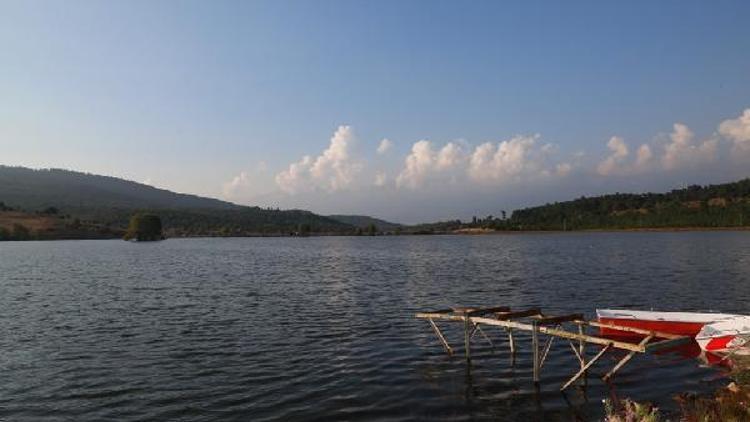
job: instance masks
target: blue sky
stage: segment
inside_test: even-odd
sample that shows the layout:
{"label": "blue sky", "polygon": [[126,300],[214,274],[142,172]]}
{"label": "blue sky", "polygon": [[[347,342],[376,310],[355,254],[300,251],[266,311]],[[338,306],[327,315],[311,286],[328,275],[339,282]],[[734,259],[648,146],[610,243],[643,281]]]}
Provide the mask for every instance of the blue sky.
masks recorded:
{"label": "blue sky", "polygon": [[[750,106],[750,3],[743,1],[525,2],[347,1],[283,2],[91,1],[0,1],[0,164],[59,167],[119,176],[176,190],[266,206],[299,207],[325,213],[366,213],[406,222],[496,213],[500,210],[614,190],[638,191],[750,177],[750,112],[743,114]],[[384,137],[389,148],[376,152]]]}

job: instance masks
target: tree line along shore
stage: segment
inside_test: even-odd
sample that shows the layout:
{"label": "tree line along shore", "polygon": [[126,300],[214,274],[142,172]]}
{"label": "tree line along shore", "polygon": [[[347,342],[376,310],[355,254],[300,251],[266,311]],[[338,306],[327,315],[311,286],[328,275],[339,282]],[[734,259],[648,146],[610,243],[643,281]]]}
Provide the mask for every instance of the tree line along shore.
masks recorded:
{"label": "tree line along shore", "polygon": [[[511,214],[501,209],[496,216],[474,217],[468,221],[455,220],[413,225],[401,225],[365,216],[323,216],[302,210],[283,210],[243,206],[207,199],[209,206],[199,201],[204,198],[191,197],[188,206],[151,206],[146,202],[130,207],[115,203],[113,199],[98,201],[88,198],[86,202],[49,204],[53,198],[42,201],[19,201],[27,204],[15,205],[0,198],[0,240],[35,240],[120,238],[125,236],[132,217],[138,213],[158,216],[163,225],[163,235],[167,237],[239,237],[262,236],[359,235],[457,234],[480,234],[512,232],[644,230],[642,231],[741,229],[750,228],[750,178],[735,182],[706,186],[694,185],[664,193],[645,193],[639,194],[617,193],[558,202],[515,210]],[[157,190],[159,195],[181,195],[166,191]],[[165,205],[174,204],[164,200]]]}

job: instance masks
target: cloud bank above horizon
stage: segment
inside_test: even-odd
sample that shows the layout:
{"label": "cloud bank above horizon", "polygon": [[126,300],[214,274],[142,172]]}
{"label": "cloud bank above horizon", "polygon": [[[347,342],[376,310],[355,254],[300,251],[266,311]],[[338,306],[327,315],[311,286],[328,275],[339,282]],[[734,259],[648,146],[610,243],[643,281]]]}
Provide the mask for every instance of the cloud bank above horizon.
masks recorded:
{"label": "cloud bank above horizon", "polygon": [[[748,176],[750,157],[750,108],[717,123],[715,132],[697,136],[685,122],[674,122],[668,132],[655,134],[650,140],[635,143],[615,134],[604,143],[601,151],[568,151],[540,134],[521,134],[507,138],[474,144],[462,139],[440,143],[424,138],[400,146],[409,146],[407,155],[395,156],[397,142],[389,138],[371,141],[359,139],[353,126],[341,125],[336,129],[325,148],[317,154],[305,155],[284,168],[272,170],[263,161],[243,171],[224,184],[221,195],[226,199],[242,203],[269,206],[308,208],[321,213],[341,212],[374,214],[408,222],[444,218],[460,218],[472,213],[493,213],[501,206],[509,209],[542,201],[572,198],[571,193],[561,198],[553,193],[564,187],[566,192],[590,194],[621,188],[643,190],[664,188],[657,181],[667,183],[701,183],[700,178],[717,179]],[[404,213],[419,203],[426,204],[421,212]]]}

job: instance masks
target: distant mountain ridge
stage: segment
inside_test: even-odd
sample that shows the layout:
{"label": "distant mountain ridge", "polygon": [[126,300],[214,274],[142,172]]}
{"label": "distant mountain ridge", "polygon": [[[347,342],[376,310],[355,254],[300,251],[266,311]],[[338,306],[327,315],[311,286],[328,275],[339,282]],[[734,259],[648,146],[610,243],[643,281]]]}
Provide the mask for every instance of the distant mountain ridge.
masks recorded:
{"label": "distant mountain ridge", "polygon": [[[13,221],[33,221],[19,217],[16,212],[43,213],[53,208],[62,221],[57,224],[47,224],[44,232],[30,234],[32,238],[54,238],[63,231],[61,227],[81,226],[92,227],[103,233],[118,233],[126,226],[131,215],[138,211],[150,211],[162,217],[166,233],[170,236],[235,236],[282,235],[316,233],[342,234],[353,233],[356,229],[348,224],[304,210],[281,210],[237,205],[229,202],[187,194],[181,194],[139,183],[108,176],[103,176],[59,169],[38,170],[21,167],[0,166],[0,202],[14,210]],[[5,222],[0,214],[0,227],[12,225],[10,214],[6,214]]]}
{"label": "distant mountain ridge", "polygon": [[392,231],[405,227],[400,224],[387,221],[370,216],[360,215],[330,215],[327,217],[358,228],[365,229],[374,224],[379,231]]}
{"label": "distant mountain ridge", "polygon": [[618,193],[587,197],[514,210],[509,218],[493,216],[474,218],[470,221],[453,220],[419,224],[407,228],[401,233],[430,234],[481,234],[495,232],[522,231],[650,230],[735,229],[750,229],[750,177],[739,181],[710,185],[693,185],[663,193]]}
{"label": "distant mountain ridge", "polygon": [[6,203],[26,209],[41,209],[51,206],[63,208],[79,208],[102,207],[120,208],[221,209],[237,209],[238,205],[216,199],[202,197],[195,195],[177,193],[143,184],[118,178],[59,169],[33,169],[22,167],[0,166],[0,199]]}
{"label": "distant mountain ridge", "polygon": [[703,186],[693,185],[663,193],[617,193],[592,197],[583,197],[568,201],[515,210],[506,225],[510,228],[530,230],[575,230],[608,229],[719,227],[744,227],[750,224],[750,178],[733,182]]}

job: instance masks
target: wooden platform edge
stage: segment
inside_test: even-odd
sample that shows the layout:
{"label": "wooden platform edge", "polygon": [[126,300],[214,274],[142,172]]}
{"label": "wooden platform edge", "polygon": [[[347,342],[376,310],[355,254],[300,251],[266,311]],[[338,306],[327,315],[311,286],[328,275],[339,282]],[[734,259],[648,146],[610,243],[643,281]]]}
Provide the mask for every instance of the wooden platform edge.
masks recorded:
{"label": "wooden platform edge", "polygon": [[[610,350],[617,349],[628,351],[602,379],[606,383],[637,354],[654,353],[686,344],[693,340],[692,337],[631,327],[585,320],[581,313],[556,316],[545,316],[538,307],[514,312],[504,305],[488,308],[470,307],[456,307],[449,309],[430,312],[417,312],[415,317],[429,322],[438,338],[450,356],[455,354],[435,322],[439,320],[461,322],[464,328],[464,351],[467,362],[471,368],[471,355],[470,348],[471,340],[477,332],[481,333],[494,350],[494,345],[490,337],[485,334],[479,325],[497,326],[507,331],[512,362],[514,362],[516,343],[513,335],[514,329],[529,332],[531,337],[533,362],[533,379],[535,384],[539,383],[541,369],[549,354],[554,337],[567,339],[581,368],[560,389],[564,390],[586,375],[590,368]],[[586,333],[586,327],[602,329],[637,334],[643,337],[636,343]],[[602,347],[597,354],[587,362],[584,347],[588,344]],[[540,340],[540,335],[549,336],[542,347]],[[571,326],[577,326],[577,332],[570,331]],[[574,340],[578,342],[578,348],[573,344]]]}
{"label": "wooden platform edge", "polygon": [[[541,333],[558,337],[584,341],[588,343],[604,346],[611,344],[615,348],[644,353],[646,348],[636,344],[571,332],[560,329],[552,328],[545,326],[537,326],[536,330]],[[467,317],[460,315],[456,315],[429,313],[418,313],[414,316],[419,319],[437,319],[455,321],[464,321],[468,318],[475,323],[522,330],[532,332],[536,328],[531,324],[509,320],[503,320],[480,317]]]}

